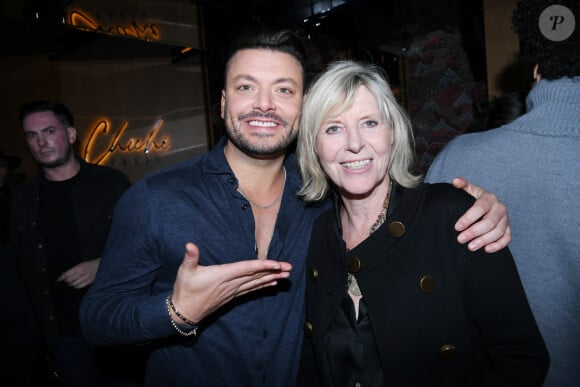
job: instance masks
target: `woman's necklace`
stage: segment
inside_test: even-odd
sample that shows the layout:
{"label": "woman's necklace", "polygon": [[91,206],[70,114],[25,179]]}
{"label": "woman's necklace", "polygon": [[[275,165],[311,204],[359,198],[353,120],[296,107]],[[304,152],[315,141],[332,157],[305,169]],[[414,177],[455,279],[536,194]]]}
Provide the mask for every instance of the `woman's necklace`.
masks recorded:
{"label": "woman's necklace", "polygon": [[[387,217],[388,210],[390,202],[390,194],[392,186],[392,181],[384,201],[382,210],[378,217],[376,221],[370,228],[370,235],[376,231],[385,221]],[[359,297],[363,295],[362,294],[355,276],[351,273],[347,273],[347,285],[348,291],[351,296]]]}
{"label": "woman's necklace", "polygon": [[284,180],[282,186],[280,194],[270,203],[266,205],[261,205],[256,203],[249,198],[249,197],[242,188],[240,184],[238,187],[238,191],[249,201],[252,206],[258,209],[262,210],[266,210],[271,208],[278,203],[281,199],[283,195],[284,190],[286,181],[286,171],[284,166],[283,168],[284,176]]}

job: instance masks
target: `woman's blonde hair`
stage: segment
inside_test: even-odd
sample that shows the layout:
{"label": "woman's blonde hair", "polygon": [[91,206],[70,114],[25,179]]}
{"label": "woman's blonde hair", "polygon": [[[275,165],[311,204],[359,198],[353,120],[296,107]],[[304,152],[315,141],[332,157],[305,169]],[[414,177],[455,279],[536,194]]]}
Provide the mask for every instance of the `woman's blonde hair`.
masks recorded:
{"label": "woman's blonde hair", "polygon": [[340,61],[332,64],[323,72],[319,75],[311,86],[305,98],[298,137],[297,150],[299,165],[303,180],[303,184],[299,194],[304,196],[306,201],[316,201],[324,199],[330,189],[330,183],[320,164],[316,151],[317,135],[324,120],[341,113],[351,106],[360,86],[364,86],[376,97],[380,113],[393,129],[394,140],[389,161],[389,176],[402,186],[410,188],[416,186],[422,177],[411,172],[415,164],[414,141],[411,124],[403,109],[396,100],[387,81],[383,70],[377,66],[349,61]]}

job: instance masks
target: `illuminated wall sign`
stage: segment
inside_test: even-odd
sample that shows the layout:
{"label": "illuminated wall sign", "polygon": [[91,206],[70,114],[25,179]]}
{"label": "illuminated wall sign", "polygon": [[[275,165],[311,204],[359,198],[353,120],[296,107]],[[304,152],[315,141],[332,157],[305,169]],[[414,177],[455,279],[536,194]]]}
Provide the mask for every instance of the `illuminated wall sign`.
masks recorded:
{"label": "illuminated wall sign", "polygon": [[125,36],[142,39],[147,41],[156,40],[154,41],[160,40],[160,29],[158,25],[154,23],[146,24],[141,24],[133,21],[128,24],[120,25],[101,25],[98,20],[85,11],[76,9],[67,11],[67,24],[77,28],[93,32],[103,33],[113,35]]}
{"label": "illuminated wall sign", "polygon": [[64,7],[65,18],[63,22],[79,30],[88,31],[161,43],[184,47],[201,48],[201,39],[199,23],[198,2],[184,1],[177,2],[171,1],[112,0],[74,0]]}
{"label": "illuminated wall sign", "polygon": [[106,164],[110,157],[117,153],[129,153],[142,152],[146,155],[152,152],[165,152],[170,149],[170,139],[167,135],[158,139],[159,133],[165,122],[163,118],[159,117],[149,132],[141,138],[132,137],[125,140],[123,136],[129,125],[128,121],[123,121],[117,129],[113,131],[113,126],[109,120],[105,118],[99,119],[92,127],[89,131],[84,145],[82,149],[83,158],[86,162],[102,165]]}

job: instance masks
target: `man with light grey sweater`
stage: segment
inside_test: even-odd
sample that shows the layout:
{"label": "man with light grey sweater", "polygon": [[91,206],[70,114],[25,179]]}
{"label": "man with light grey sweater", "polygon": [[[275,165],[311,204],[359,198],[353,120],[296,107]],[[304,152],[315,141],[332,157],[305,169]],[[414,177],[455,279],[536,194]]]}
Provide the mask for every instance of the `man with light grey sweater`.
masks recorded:
{"label": "man with light grey sweater", "polygon": [[513,21],[520,38],[522,59],[529,62],[535,83],[526,99],[527,113],[510,123],[493,130],[460,136],[449,143],[434,161],[427,176],[427,182],[449,181],[456,176],[464,176],[472,182],[493,191],[508,206],[513,238],[510,246],[533,312],[550,353],[551,365],[544,386],[576,386],[580,378],[580,209],[578,202],[580,194],[580,47],[578,27],[577,1],[519,0]]}

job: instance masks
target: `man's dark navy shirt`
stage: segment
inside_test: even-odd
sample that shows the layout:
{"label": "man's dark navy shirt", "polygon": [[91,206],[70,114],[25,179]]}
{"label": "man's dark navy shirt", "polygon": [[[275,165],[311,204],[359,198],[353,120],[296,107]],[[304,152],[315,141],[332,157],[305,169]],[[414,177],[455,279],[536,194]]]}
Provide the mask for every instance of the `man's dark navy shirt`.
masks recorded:
{"label": "man's dark navy shirt", "polygon": [[302,347],[305,287],[305,261],[313,220],[329,205],[309,206],[297,195],[301,182],[295,156],[290,154],[285,161],[287,179],[280,209],[268,253],[268,259],[290,262],[293,267],[289,280],[280,282],[277,287],[261,290],[235,299],[202,321],[199,335],[195,340],[179,336],[172,326],[166,309],[165,300],[172,290],[178,268],[183,259],[186,242],[193,242],[200,248],[200,265],[214,265],[255,258],[255,225],[250,204],[237,190],[238,182],[224,156],[224,138],[212,151],[157,174],[146,177],[134,185],[121,199],[115,211],[112,229],[96,280],[82,302],[81,321],[84,333],[92,341],[101,345],[125,343],[151,343],[153,350],[147,367],[146,384],[152,386],[260,386],[294,386]]}

